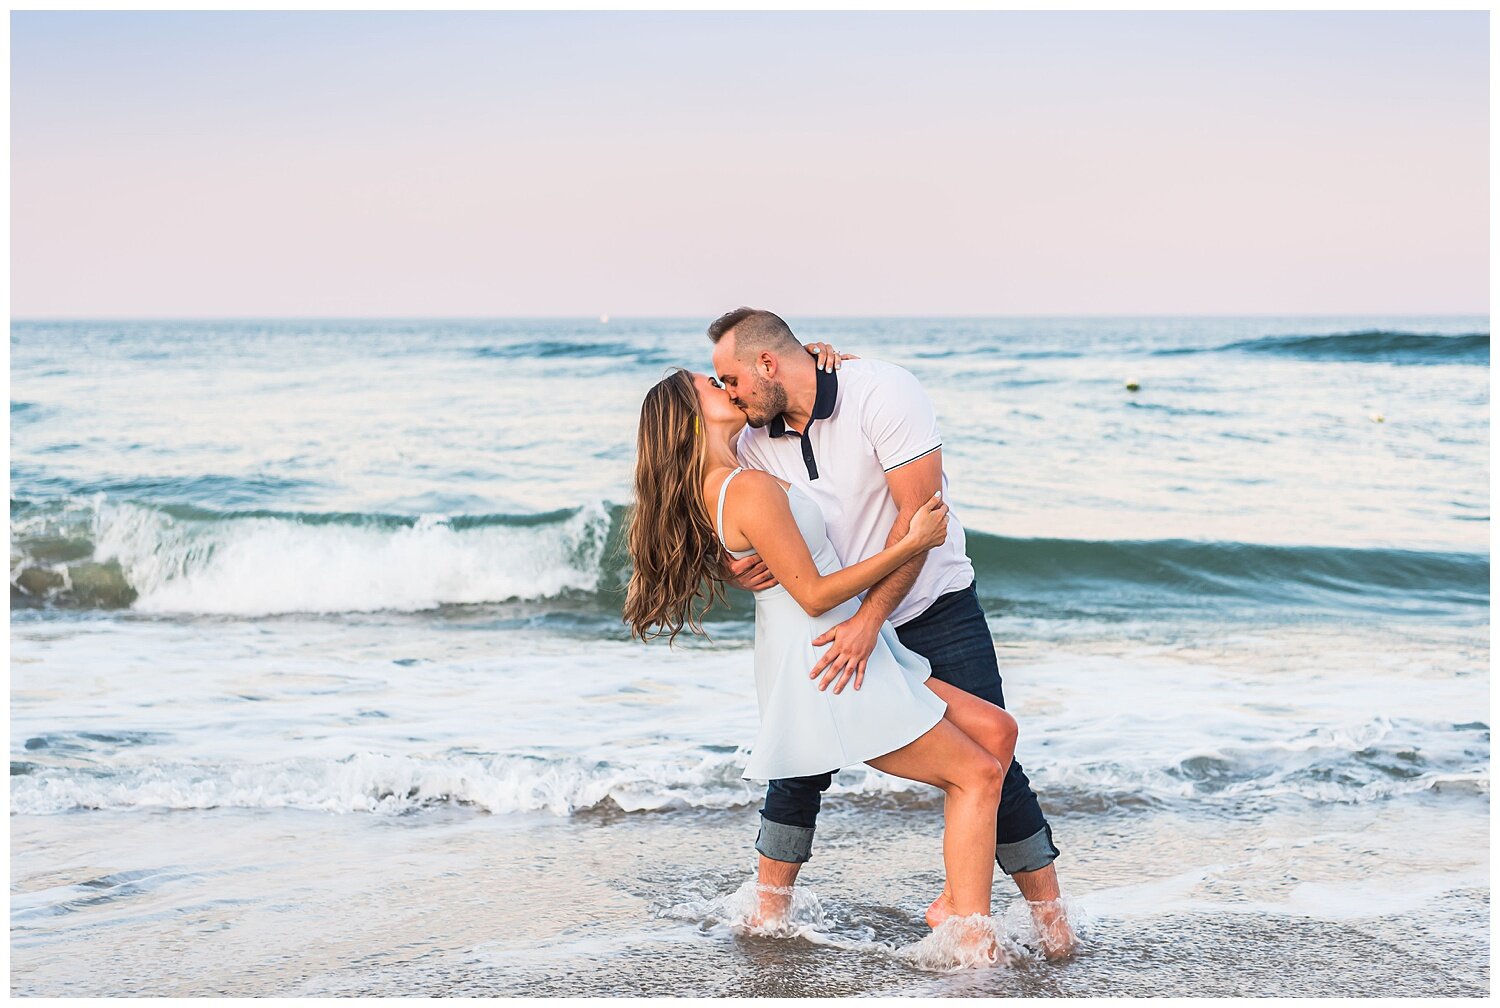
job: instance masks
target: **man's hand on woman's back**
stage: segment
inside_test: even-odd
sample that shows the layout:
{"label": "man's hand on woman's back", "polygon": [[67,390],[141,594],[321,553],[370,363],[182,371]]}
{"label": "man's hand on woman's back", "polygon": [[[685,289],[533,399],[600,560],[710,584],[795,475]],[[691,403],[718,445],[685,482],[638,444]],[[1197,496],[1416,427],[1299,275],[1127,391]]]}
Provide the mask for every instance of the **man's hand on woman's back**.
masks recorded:
{"label": "man's hand on woman's back", "polygon": [[729,583],[735,587],[752,592],[763,590],[778,585],[778,581],[758,554],[736,559],[725,554],[725,563],[730,575]]}

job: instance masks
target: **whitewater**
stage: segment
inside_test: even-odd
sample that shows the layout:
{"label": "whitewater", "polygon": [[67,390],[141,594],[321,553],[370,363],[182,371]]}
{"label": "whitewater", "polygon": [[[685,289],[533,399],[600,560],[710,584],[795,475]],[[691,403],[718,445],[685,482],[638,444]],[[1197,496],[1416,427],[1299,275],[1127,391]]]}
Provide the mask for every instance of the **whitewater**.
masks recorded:
{"label": "whitewater", "polygon": [[[750,659],[753,607],[738,593],[708,620],[709,636],[670,648],[631,643],[620,620],[635,415],[642,393],[669,365],[708,366],[703,320],[320,320],[15,323],[12,334],[11,665],[12,960],[14,993],[472,993],[804,994],[837,956],[842,994],[965,994],[973,981],[924,967],[920,912],[940,884],[940,795],[861,767],[841,771],[829,792],[795,936],[746,935],[734,920],[749,870],[762,783],[741,778],[756,723]],[[791,319],[801,335],[908,367],[937,405],[954,512],[964,524],[1027,767],[1056,833],[1059,876],[1087,926],[1085,952],[1065,970],[1018,955],[999,967],[1022,994],[1487,992],[1489,757],[1488,319],[1480,318],[1249,318]],[[1235,953],[1249,946],[1283,968],[1260,971]],[[1014,893],[1000,880],[996,906],[1012,921]],[[350,956],[320,953],[334,933]]]}

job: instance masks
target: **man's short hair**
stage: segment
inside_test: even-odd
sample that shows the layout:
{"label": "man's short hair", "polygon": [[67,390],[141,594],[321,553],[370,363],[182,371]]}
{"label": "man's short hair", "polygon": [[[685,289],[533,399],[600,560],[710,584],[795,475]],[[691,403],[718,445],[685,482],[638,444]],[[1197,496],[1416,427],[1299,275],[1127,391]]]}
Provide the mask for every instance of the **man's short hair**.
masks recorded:
{"label": "man's short hair", "polygon": [[766,349],[788,351],[801,349],[800,343],[784,320],[770,311],[742,307],[726,313],[711,323],[707,330],[710,340],[715,344],[732,331],[735,335],[736,356],[742,359]]}

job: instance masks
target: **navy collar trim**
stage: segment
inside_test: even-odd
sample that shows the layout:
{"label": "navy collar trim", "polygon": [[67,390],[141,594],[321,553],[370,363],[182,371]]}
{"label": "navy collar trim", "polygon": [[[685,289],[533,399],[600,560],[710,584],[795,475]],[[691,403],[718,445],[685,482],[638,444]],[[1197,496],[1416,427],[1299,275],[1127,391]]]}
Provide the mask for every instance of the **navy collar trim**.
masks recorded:
{"label": "navy collar trim", "polygon": [[[836,402],[838,387],[836,371],[817,370],[816,375],[816,387],[815,400],[809,421],[799,436],[801,452],[810,481],[819,479],[819,472],[811,441],[807,436],[815,420],[825,420],[831,416]],[[768,427],[769,436],[775,438],[798,433],[787,429],[783,414],[772,419]]]}
{"label": "navy collar trim", "polygon": [[[837,371],[824,371],[820,369],[816,371],[816,386],[815,401],[807,428],[810,429],[813,421],[826,419],[831,416],[836,403],[838,388]],[[787,430],[784,415],[779,414],[771,420],[768,426],[769,437],[777,438],[798,432]],[[800,435],[805,437],[806,429]]]}

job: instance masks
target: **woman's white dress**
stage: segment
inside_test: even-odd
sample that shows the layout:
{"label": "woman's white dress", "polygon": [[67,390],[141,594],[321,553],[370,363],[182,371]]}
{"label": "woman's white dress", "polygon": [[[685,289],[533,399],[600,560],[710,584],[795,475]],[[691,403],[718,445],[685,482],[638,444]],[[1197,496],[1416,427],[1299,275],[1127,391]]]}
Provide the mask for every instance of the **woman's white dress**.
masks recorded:
{"label": "woman's white dress", "polygon": [[[848,684],[840,694],[818,689],[819,680],[810,679],[810,672],[830,645],[812,646],[816,636],[856,614],[860,600],[849,600],[820,616],[809,616],[784,588],[778,585],[756,593],[755,673],[761,725],[743,777],[764,780],[814,775],[837,770],[897,750],[929,731],[945,714],[946,704],[925,685],[931,669],[926,659],[902,645],[889,621],[882,627],[859,690]],[[819,572],[826,575],[844,566],[828,538],[820,507],[794,485],[786,490],[791,511]],[[743,469],[737,468],[723,481],[718,502],[716,529],[723,546],[723,507],[729,483]],[[756,551],[729,551],[731,556],[744,557]]]}

